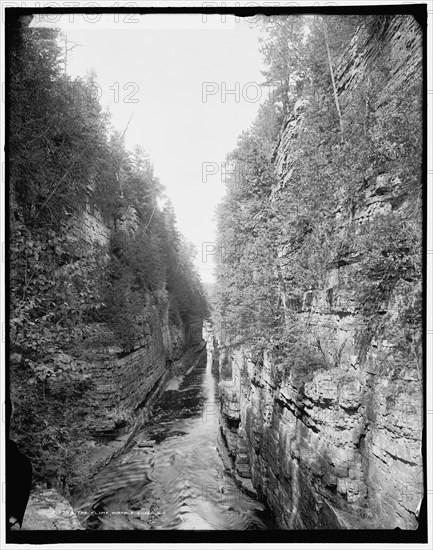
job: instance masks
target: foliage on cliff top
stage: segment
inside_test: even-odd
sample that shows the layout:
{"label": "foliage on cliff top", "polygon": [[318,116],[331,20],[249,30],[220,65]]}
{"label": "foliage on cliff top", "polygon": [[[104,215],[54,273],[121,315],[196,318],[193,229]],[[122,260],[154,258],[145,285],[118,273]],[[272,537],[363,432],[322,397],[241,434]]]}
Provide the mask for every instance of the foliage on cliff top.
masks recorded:
{"label": "foliage on cliff top", "polygon": [[[72,79],[65,73],[56,30],[22,26],[20,35],[15,36],[10,51],[10,83],[8,89],[10,113],[9,157],[10,179],[10,344],[13,357],[11,368],[11,393],[14,410],[11,427],[13,437],[32,460],[36,479],[63,483],[65,487],[78,483],[77,462],[86,449],[85,441],[97,413],[91,403],[91,370],[85,360],[91,356],[87,344],[94,336],[94,327],[104,322],[114,330],[116,341],[128,352],[149,334],[150,313],[156,309],[160,315],[169,305],[171,321],[187,326],[193,317],[207,315],[206,299],[193,260],[193,251],[177,231],[175,216],[169,204],[163,209],[158,206],[165,199],[163,187],[155,176],[149,159],[142,149],[126,151],[121,135],[111,128],[108,114],[102,111],[97,98],[94,75]],[[111,253],[72,237],[71,227],[85,208],[91,211],[96,207],[112,230]],[[121,226],[122,211],[132,209],[137,215],[135,231],[130,233]]]}
{"label": "foliage on cliff top", "polygon": [[[338,17],[326,18],[328,45],[322,17],[309,19],[309,29],[301,48],[296,40],[290,41],[295,28],[291,17],[282,17],[269,27],[270,41],[265,51],[269,65],[268,80],[282,82],[279,92],[260,112],[251,130],[242,134],[230,159],[241,167],[241,179],[232,178],[218,212],[218,237],[219,251],[214,315],[217,326],[224,327],[228,340],[250,343],[252,347],[280,351],[282,358],[288,351],[293,356],[285,362],[295,370],[305,361],[293,360],[299,349],[307,359],[317,343],[297,318],[299,311],[309,312],[316,291],[324,288],[330,270],[347,266],[356,310],[368,324],[385,313],[393,293],[405,283],[411,285],[413,297],[406,300],[412,329],[421,325],[420,311],[414,312],[421,273],[421,161],[422,141],[421,82],[415,78],[385,103],[378,101],[383,87],[390,77],[387,44],[378,44],[379,57],[343,103],[340,96],[337,104],[331,71],[355,32],[360,21]],[[277,180],[272,153],[279,141],[274,121],[279,121],[279,129],[292,128],[292,138],[285,151],[285,182]],[[402,311],[395,323],[395,338],[411,339],[411,335],[400,326],[408,316]],[[383,209],[361,223],[357,220],[373,201],[380,205],[383,196]],[[239,330],[248,321],[250,335],[238,337]],[[289,86],[294,74],[303,86]],[[281,104],[287,109],[287,116],[281,120]],[[322,362],[308,361],[312,370]]]}

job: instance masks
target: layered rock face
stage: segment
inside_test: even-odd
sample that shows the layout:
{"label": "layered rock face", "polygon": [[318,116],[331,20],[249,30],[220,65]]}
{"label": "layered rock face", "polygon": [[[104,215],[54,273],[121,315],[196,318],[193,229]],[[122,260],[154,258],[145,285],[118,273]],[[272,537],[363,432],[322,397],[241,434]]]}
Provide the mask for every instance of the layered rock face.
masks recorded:
{"label": "layered rock face", "polygon": [[[95,424],[94,428],[96,432],[110,431],[131,421],[146,421],[149,413],[149,406],[163,389],[169,375],[169,363],[181,357],[187,342],[185,332],[180,328],[167,325],[155,312],[146,340],[135,350],[125,356],[120,348],[113,346],[100,350],[101,359],[93,362],[91,369],[91,374],[95,384]],[[97,413],[97,409],[102,407],[105,412],[102,419]]]}
{"label": "layered rock face", "polygon": [[[305,376],[284,372],[272,356],[253,357],[248,346],[224,347],[224,340],[219,342],[221,417],[222,433],[240,476],[251,477],[254,487],[265,498],[282,529],[394,529],[415,529],[423,494],[423,459],[421,451],[422,421],[422,370],[421,333],[415,330],[409,347],[395,327],[401,313],[401,302],[408,300],[416,307],[417,284],[413,282],[392,294],[387,306],[372,327],[355,306],[358,289],[351,279],[349,265],[329,268],[324,286],[305,293],[297,303],[289,296],[282,296],[287,309],[296,307],[300,324],[331,367],[317,370]],[[396,61],[384,94],[392,90],[394,94],[421,69],[421,32],[413,19],[399,15],[376,30],[374,43],[366,29],[360,29],[336,70],[340,97],[344,97],[386,48],[386,54]],[[336,214],[342,225],[349,219],[360,224],[373,219],[378,212],[391,212],[408,207],[404,201],[398,201],[399,188],[393,174],[370,174],[362,201],[353,205],[351,212],[342,210]],[[283,128],[274,158],[281,189],[290,180],[291,170],[290,145],[302,123],[303,100],[301,100]],[[290,263],[290,252],[283,247],[280,254],[284,273],[284,262]],[[272,200],[279,200],[277,188]],[[380,100],[386,109],[385,94]]]}
{"label": "layered rock face", "polygon": [[[151,314],[143,329],[143,336],[131,352],[126,354],[122,348],[117,345],[115,337],[105,325],[95,325],[95,335],[86,339],[86,353],[89,358],[87,370],[94,382],[94,432],[100,436],[118,430],[122,431],[148,418],[151,406],[163,389],[169,375],[170,364],[180,358],[188,345],[194,345],[202,343],[202,319],[195,319],[188,325],[171,323],[169,313],[169,294],[165,289],[146,296],[147,306]],[[77,212],[71,220],[70,231],[75,238],[84,239],[89,245],[95,247],[95,253],[108,255],[108,248],[111,232],[96,209],[88,207],[82,212]],[[137,212],[130,206],[119,210],[114,224],[117,229],[132,234],[137,228]]]}

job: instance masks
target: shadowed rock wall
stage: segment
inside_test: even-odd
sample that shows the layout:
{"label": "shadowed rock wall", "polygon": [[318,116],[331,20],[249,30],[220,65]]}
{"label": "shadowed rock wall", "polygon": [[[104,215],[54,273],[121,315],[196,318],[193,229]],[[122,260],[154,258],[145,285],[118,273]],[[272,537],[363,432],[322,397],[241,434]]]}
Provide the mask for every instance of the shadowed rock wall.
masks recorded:
{"label": "shadowed rock wall", "polygon": [[[406,296],[394,291],[387,308],[372,328],[357,309],[355,297],[359,291],[351,278],[348,266],[329,268],[323,287],[310,290],[299,297],[283,296],[285,306],[298,310],[299,322],[332,367],[326,370],[321,369],[304,379],[282,374],[269,356],[265,355],[262,360],[253,359],[247,346],[227,347],[221,341],[219,353],[220,367],[221,425],[223,434],[240,476],[251,477],[255,488],[266,498],[281,527],[289,529],[340,528],[416,529],[423,488],[421,444],[422,422],[422,336],[418,330],[413,333],[411,346],[407,347],[393,327],[400,314],[400,302],[406,298],[415,302],[419,290],[418,283],[409,284]],[[383,54],[391,59],[393,69],[376,108],[386,109],[388,94],[397,93],[421,70],[422,35],[415,20],[405,15],[383,20],[376,29],[361,28],[342,57],[336,70],[340,98],[350,101],[350,91]],[[362,200],[352,206],[352,213],[341,210],[335,214],[343,226],[347,219],[360,224],[373,219],[378,212],[391,212],[407,208],[407,203],[397,201],[399,183],[394,174],[370,174]],[[272,200],[278,200],[278,193],[290,180],[293,161],[290,144],[295,139],[303,120],[303,111],[306,99],[300,99],[282,129],[274,157],[279,183],[274,191]],[[290,261],[290,249],[283,246],[280,251],[283,278]]]}

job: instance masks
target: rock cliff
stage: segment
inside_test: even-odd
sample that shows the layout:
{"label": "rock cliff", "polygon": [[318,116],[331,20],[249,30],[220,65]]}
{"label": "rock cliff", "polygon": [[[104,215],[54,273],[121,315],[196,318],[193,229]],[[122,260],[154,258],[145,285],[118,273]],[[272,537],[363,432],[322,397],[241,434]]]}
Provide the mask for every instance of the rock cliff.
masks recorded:
{"label": "rock cliff", "polygon": [[[281,371],[280,365],[268,353],[258,359],[247,345],[227,346],[221,334],[219,341],[221,416],[221,430],[239,475],[251,479],[255,488],[267,501],[282,529],[394,529],[416,529],[423,492],[423,459],[421,451],[422,421],[422,351],[420,330],[414,330],[407,342],[396,328],[401,316],[401,303],[405,300],[415,304],[420,290],[416,282],[408,281],[406,287],[395,290],[373,325],[369,323],[358,307],[355,298],[359,290],[351,277],[356,258],[329,268],[323,286],[311,289],[298,299],[282,295],[285,308],[296,308],[299,323],[322,354],[329,367],[317,370],[305,377]],[[415,20],[410,17],[400,16],[374,23],[376,28],[361,27],[335,69],[340,101],[350,101],[350,93],[385,55],[392,61],[393,70],[374,108],[386,111],[391,94],[399,93],[415,74],[421,72],[422,34]],[[357,225],[373,220],[378,212],[413,211],[401,195],[399,179],[392,173],[369,173],[363,191],[349,207],[343,204],[335,214],[338,233],[350,219]],[[278,181],[271,198],[276,201],[290,180],[293,164],[291,144],[302,126],[305,98],[300,98],[284,124],[273,156]],[[282,246],[279,252],[284,278],[285,266],[290,265],[290,248]]]}
{"label": "rock cliff", "polygon": [[[95,324],[93,336],[87,337],[85,344],[85,355],[88,359],[87,370],[94,382],[94,432],[98,439],[109,437],[130,427],[136,423],[147,419],[151,404],[163,388],[169,374],[169,365],[181,357],[187,346],[202,343],[201,319],[195,319],[186,327],[182,322],[178,324],[171,322],[169,314],[169,293],[165,290],[148,294],[146,302],[151,314],[143,330],[143,337],[130,352],[126,353],[116,342],[116,338],[106,325]],[[70,234],[75,238],[84,240],[88,245],[97,247],[94,253],[107,254],[112,229],[104,221],[96,208],[87,207],[84,211],[78,212],[70,218]],[[134,208],[130,206],[119,210],[113,224],[117,230],[133,233],[137,228],[137,214]]]}

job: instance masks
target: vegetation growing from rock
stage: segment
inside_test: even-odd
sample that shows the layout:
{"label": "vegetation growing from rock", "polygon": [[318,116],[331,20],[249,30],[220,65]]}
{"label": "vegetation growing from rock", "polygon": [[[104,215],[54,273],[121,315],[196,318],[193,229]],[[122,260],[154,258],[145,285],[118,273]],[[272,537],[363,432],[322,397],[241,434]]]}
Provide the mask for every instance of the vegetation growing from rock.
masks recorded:
{"label": "vegetation growing from rock", "polygon": [[[289,373],[309,362],[311,369],[327,367],[327,361],[314,360],[316,346],[297,311],[308,311],[316,290],[323,289],[330,271],[343,265],[348,266],[352,283],[357,287],[355,313],[362,316],[367,332],[382,322],[392,300],[402,291],[405,298],[394,328],[409,345],[419,338],[421,326],[420,287],[422,272],[421,260],[422,126],[421,81],[415,77],[401,93],[390,96],[384,92],[392,66],[385,47],[381,61],[370,67],[350,93],[339,92],[336,105],[333,70],[348,46],[361,22],[371,32],[370,41],[374,40],[374,28],[382,18],[302,16],[266,20],[264,26],[268,33],[263,51],[269,67],[265,83],[280,83],[274,96],[261,110],[251,129],[241,135],[230,160],[239,166],[240,181],[233,176],[218,212],[218,256],[215,316],[226,343],[247,343],[253,349],[279,351]],[[280,139],[291,130],[291,142],[284,161],[286,176],[282,182],[276,174],[275,149]],[[372,195],[389,197],[383,209],[362,220],[358,214],[367,208]],[[237,338],[238,327],[245,326],[248,337]]]}
{"label": "vegetation growing from rock", "polygon": [[[102,111],[95,93],[95,76],[72,79],[64,72],[57,31],[21,25],[10,51],[10,82],[8,90],[10,121],[9,155],[10,191],[10,344],[11,356],[10,385],[13,408],[11,435],[33,463],[35,480],[61,484],[65,491],[81,482],[80,467],[90,429],[89,413],[95,414],[91,401],[91,379],[92,343],[121,346],[124,354],[141,345],[144,338],[149,335],[150,312],[168,307],[171,321],[186,328],[193,318],[207,315],[206,299],[193,260],[194,251],[177,230],[175,217],[145,152],[138,148],[131,152],[126,150],[121,136],[111,128],[109,114]],[[79,213],[97,209],[113,233],[108,251],[76,237],[71,230]],[[132,213],[133,227],[129,227],[125,211]],[[113,337],[101,342],[111,329]]]}

